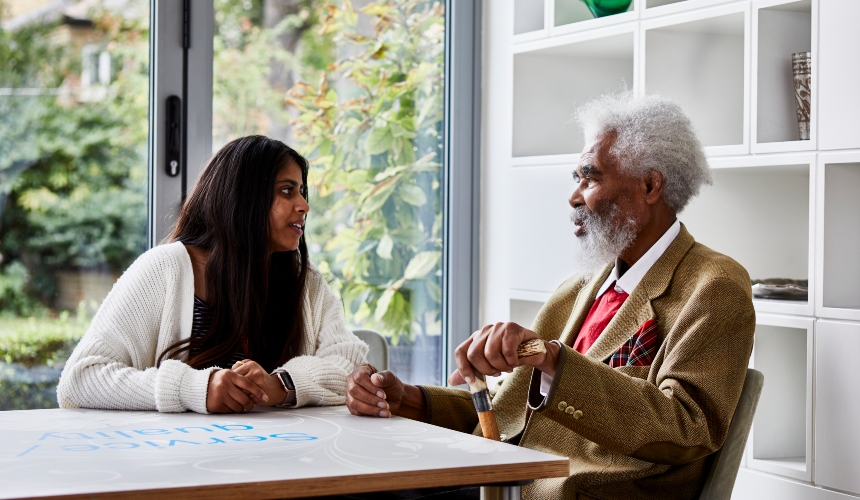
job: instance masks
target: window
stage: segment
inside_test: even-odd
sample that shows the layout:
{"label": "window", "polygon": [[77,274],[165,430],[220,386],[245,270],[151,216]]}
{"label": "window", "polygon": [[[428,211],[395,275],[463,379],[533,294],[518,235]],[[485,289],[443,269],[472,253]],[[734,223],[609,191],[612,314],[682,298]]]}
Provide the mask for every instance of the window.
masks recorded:
{"label": "window", "polygon": [[308,157],[311,162],[307,239],[312,259],[341,296],[349,326],[377,330],[389,339],[391,370],[407,381],[442,384],[442,217],[443,107],[445,84],[445,7],[442,2],[421,0],[349,1],[273,1],[264,8],[260,1],[216,0],[213,52],[213,151],[240,135],[263,134],[283,141]]}
{"label": "window", "polygon": [[[442,384],[449,369],[452,349],[476,327],[477,113],[476,107],[479,1],[395,0],[89,0],[59,2],[0,0],[0,329],[0,410],[55,407],[55,387],[62,365],[115,280],[139,254],[168,235],[180,204],[211,154],[234,137],[263,133],[292,145],[311,160],[309,242],[312,259],[340,294],[350,326],[378,330],[389,339],[391,368],[406,381]],[[181,176],[171,177],[166,167],[167,99],[179,95],[184,107]]]}
{"label": "window", "polygon": [[93,313],[121,272],[146,248],[148,41],[149,20],[147,0],[127,0],[121,9],[106,8],[111,2],[56,2],[50,3],[21,0],[0,0],[0,215],[0,410],[56,407],[55,387],[63,362],[86,329]]}

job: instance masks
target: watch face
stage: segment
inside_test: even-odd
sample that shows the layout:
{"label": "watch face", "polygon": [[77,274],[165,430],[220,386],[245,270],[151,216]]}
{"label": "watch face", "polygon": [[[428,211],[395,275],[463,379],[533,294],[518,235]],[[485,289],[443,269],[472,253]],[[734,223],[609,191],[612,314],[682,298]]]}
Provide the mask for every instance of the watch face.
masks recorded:
{"label": "watch face", "polygon": [[279,374],[288,390],[292,391],[296,390],[293,382],[288,372],[280,372]]}

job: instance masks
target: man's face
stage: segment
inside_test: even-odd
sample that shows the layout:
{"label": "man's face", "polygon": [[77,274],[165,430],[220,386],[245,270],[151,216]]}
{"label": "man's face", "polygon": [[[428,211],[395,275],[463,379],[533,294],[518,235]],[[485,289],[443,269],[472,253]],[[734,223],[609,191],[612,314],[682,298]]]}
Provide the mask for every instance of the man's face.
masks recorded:
{"label": "man's face", "polygon": [[646,209],[635,178],[622,171],[615,156],[609,153],[616,134],[609,131],[584,148],[579,164],[573,174],[576,186],[568,202],[574,210],[570,217],[577,227],[575,233],[582,246],[581,260],[587,271],[596,272],[598,268],[620,256],[635,240],[643,224],[642,215]]}

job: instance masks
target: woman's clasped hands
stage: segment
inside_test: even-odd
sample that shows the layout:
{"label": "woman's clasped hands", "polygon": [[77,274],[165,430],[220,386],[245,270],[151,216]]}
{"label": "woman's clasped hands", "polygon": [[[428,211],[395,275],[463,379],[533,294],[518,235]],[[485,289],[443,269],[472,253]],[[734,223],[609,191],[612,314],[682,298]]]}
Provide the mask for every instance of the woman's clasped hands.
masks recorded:
{"label": "woman's clasped hands", "polygon": [[234,364],[232,368],[213,371],[209,380],[206,405],[209,413],[240,413],[244,411],[250,411],[255,405],[266,406],[274,406],[280,403],[286,398],[286,394],[277,375],[268,374],[256,361],[244,360]]}

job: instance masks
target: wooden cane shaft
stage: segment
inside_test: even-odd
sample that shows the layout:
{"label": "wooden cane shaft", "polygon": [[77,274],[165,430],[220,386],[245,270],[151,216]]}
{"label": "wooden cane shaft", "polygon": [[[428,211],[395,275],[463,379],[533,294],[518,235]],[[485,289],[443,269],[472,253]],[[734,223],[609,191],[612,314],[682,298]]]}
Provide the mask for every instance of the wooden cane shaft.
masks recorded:
{"label": "wooden cane shaft", "polygon": [[[500,441],[500,433],[493,409],[487,385],[484,376],[480,374],[476,374],[475,380],[469,386],[477,412],[480,425],[484,438]],[[527,357],[547,352],[543,340],[537,339],[533,339],[524,342],[519,345],[517,349],[517,353],[519,358]]]}
{"label": "wooden cane shaft", "polygon": [[477,414],[484,438],[497,441],[501,441],[500,433],[493,409],[488,411]]}

